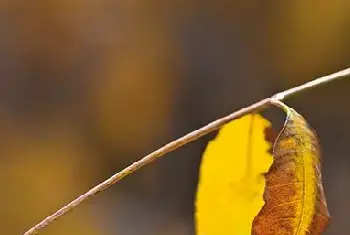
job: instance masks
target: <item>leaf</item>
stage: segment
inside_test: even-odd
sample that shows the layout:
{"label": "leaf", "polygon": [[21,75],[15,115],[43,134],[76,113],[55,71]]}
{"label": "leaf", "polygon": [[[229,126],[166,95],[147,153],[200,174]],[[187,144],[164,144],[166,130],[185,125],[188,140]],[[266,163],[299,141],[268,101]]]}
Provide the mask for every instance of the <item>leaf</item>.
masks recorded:
{"label": "leaf", "polygon": [[200,176],[196,200],[196,235],[251,235],[252,223],[254,218],[260,211],[264,203],[263,198],[263,194],[265,186],[265,180],[262,174],[267,172],[272,163],[272,155],[268,152],[272,144],[265,140],[266,135],[270,129],[271,125],[268,121],[258,114],[244,116],[225,125],[220,131],[217,137],[209,143],[203,156],[200,168]]}
{"label": "leaf", "polygon": [[266,175],[266,189],[264,194],[265,204],[253,223],[253,235],[273,235],[277,234],[292,235],[321,235],[329,223],[329,214],[327,207],[322,185],[321,173],[319,144],[315,133],[302,116],[293,109],[281,104],[287,113],[287,118],[283,128],[279,135],[274,145],[273,151],[274,161],[269,171]]}

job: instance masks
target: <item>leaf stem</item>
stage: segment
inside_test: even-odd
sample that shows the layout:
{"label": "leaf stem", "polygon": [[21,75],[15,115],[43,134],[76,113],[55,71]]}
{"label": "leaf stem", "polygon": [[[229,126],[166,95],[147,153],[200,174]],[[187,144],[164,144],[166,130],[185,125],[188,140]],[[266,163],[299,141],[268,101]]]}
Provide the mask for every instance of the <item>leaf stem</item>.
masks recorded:
{"label": "leaf stem", "polygon": [[281,101],[290,96],[297,94],[301,92],[335,80],[346,76],[350,75],[350,68],[348,68],[338,72],[322,77],[316,79],[299,86],[292,88],[276,94],[270,98],[266,98],[251,105],[234,112],[226,116],[216,120],[199,129],[193,131],[178,139],[167,144],[130,165],[101,183],[97,185],[84,194],[81,195],[68,204],[63,207],[34,226],[24,233],[24,235],[32,235],[36,234],[44,228],[48,226],[52,223],[80,205],[113,185],[128,175],[168,153],[173,151],[219,128],[232,120],[237,119],[247,114],[259,111],[272,104],[275,105],[281,105],[281,102],[286,107]]}
{"label": "leaf stem", "polygon": [[281,101],[273,97],[272,97],[270,101],[271,104],[280,108],[284,110],[284,111],[287,115],[287,117],[290,113],[291,112],[289,107]]}

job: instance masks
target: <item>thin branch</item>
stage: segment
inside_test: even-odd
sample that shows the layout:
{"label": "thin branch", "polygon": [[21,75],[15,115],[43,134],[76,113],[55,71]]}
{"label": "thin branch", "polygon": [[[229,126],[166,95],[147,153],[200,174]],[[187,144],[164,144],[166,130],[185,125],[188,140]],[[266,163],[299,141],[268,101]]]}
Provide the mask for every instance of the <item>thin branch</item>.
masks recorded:
{"label": "thin branch", "polygon": [[324,76],[308,82],[302,85],[288,89],[288,90],[281,92],[273,96],[275,98],[279,100],[283,100],[288,97],[292,95],[296,94],[300,92],[305,91],[318,86],[323,85],[330,82],[350,75],[350,67],[346,69],[342,70],[332,74]]}
{"label": "thin branch", "polygon": [[276,100],[284,100],[285,98],[298,93],[335,80],[342,77],[350,75],[350,68],[348,68],[327,76],[321,77],[300,86],[295,87],[279,93],[269,98],[266,98],[247,107],[243,108],[224,117],[216,120],[201,128],[191,132],[180,138],[169,143],[130,165],[103,182],[91,189],[86,193],[81,195],[77,198],[48,217],[24,233],[24,235],[32,235],[36,234],[41,230],[86,201],[90,199],[119,181],[128,175],[159,158],[167,153],[171,152],[219,128],[232,120],[237,119],[247,114],[261,110],[272,104]]}

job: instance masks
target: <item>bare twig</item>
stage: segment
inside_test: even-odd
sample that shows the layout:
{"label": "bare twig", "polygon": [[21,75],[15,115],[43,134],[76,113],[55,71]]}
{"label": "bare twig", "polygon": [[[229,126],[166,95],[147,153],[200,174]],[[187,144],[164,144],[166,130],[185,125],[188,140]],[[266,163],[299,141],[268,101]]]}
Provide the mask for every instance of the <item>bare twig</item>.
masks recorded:
{"label": "bare twig", "polygon": [[134,172],[144,166],[154,161],[167,153],[171,152],[178,148],[183,146],[219,128],[230,121],[241,117],[247,114],[261,110],[271,104],[276,100],[283,100],[290,96],[298,93],[335,80],[342,77],[350,75],[350,68],[348,68],[343,70],[314,80],[304,84],[279,93],[269,98],[266,98],[247,107],[243,108],[224,117],[216,120],[201,128],[191,132],[180,138],[169,143],[130,165],[121,171],[115,174],[108,179],[89,190],[87,193],[83,194],[42,221],[23,234],[26,235],[33,235],[38,233],[42,229],[46,227],[84,202],[108,188],[126,176]]}
{"label": "bare twig", "polygon": [[283,100],[288,97],[297,93],[316,87],[320,85],[323,85],[330,82],[350,75],[350,67],[346,69],[342,70],[332,74],[321,77],[311,81],[299,86],[291,88],[285,91],[279,93],[273,96],[273,98],[275,98],[279,100]]}

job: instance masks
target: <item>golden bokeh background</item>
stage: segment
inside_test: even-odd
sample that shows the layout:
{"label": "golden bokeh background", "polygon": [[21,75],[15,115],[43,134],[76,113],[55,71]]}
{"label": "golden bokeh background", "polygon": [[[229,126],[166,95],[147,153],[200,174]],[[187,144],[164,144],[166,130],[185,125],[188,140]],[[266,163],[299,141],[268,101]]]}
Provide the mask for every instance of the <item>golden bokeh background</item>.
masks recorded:
{"label": "golden bokeh background", "polygon": [[[109,176],[158,147],[214,119],[274,93],[344,68],[350,65],[349,43],[350,39],[350,0],[240,1],[211,1],[109,0],[91,1],[67,0],[53,1],[49,0],[27,1],[1,0],[0,5],[0,163],[0,218],[3,234],[20,234],[46,216]],[[46,229],[40,234],[47,235],[65,234],[108,235],[114,234],[133,235],[179,234],[193,235],[193,202],[200,158],[209,137],[206,137],[175,152],[129,177]],[[350,85],[349,78],[297,95],[286,102],[305,116],[318,132],[324,152],[324,183],[332,220],[331,225],[325,234],[342,234],[350,230],[348,219],[350,215],[350,112],[348,108]]]}

